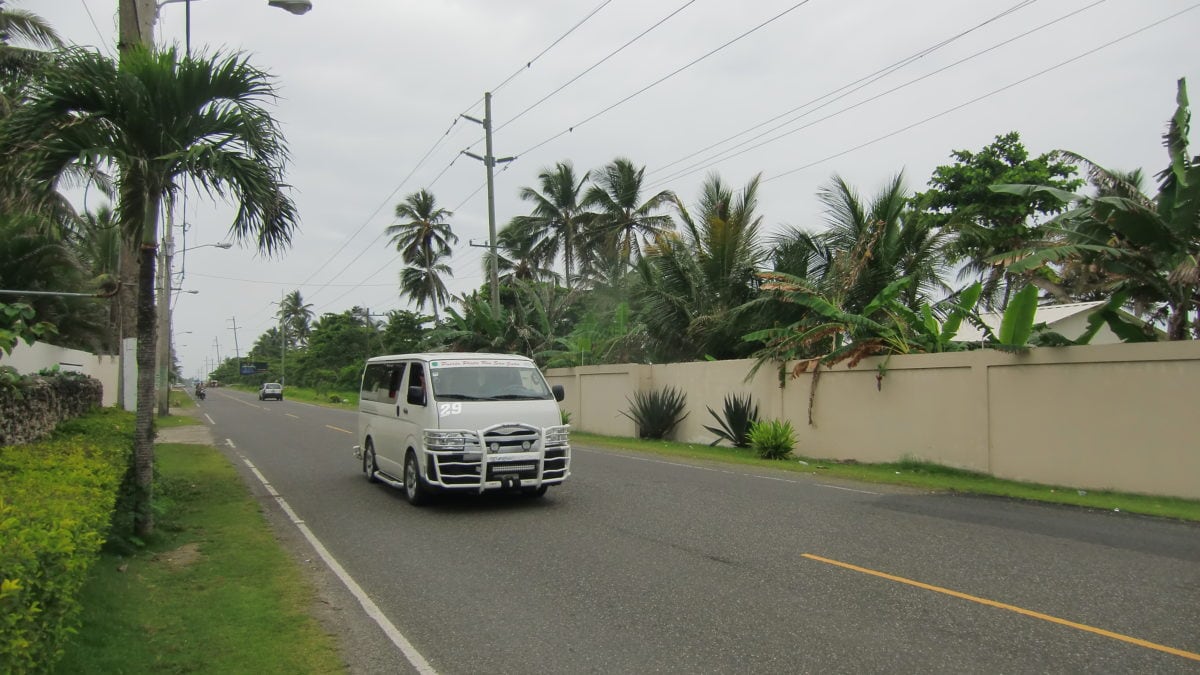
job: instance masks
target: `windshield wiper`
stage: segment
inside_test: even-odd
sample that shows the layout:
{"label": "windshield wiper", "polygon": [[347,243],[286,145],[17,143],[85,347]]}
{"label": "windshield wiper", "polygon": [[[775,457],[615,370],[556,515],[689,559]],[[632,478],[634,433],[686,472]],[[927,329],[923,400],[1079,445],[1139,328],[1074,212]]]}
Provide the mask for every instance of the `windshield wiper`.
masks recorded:
{"label": "windshield wiper", "polygon": [[443,394],[435,394],[436,398],[440,400],[452,400],[473,401],[490,400],[485,398],[463,394],[451,393],[447,393]]}
{"label": "windshield wiper", "polygon": [[499,395],[491,396],[486,400],[541,400],[545,397],[541,396],[524,394],[501,394]]}

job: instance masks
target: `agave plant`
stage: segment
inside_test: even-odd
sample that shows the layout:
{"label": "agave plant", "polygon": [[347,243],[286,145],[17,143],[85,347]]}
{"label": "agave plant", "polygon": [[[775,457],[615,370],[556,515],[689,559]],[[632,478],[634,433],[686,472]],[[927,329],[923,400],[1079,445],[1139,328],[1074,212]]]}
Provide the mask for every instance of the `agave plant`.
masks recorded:
{"label": "agave plant", "polygon": [[686,406],[686,395],[673,387],[665,387],[657,390],[635,392],[633,400],[629,401],[631,408],[620,413],[635,422],[639,438],[650,439],[663,439],[680,422],[689,415],[683,412]]}
{"label": "agave plant", "polygon": [[704,428],[718,436],[710,445],[714,446],[723,440],[729,441],[734,447],[745,448],[750,446],[749,433],[752,426],[758,421],[758,406],[753,403],[751,395],[747,394],[743,396],[732,394],[725,396],[722,415],[718,415],[711,407],[707,408],[709,412],[718,422],[718,427],[705,426]]}

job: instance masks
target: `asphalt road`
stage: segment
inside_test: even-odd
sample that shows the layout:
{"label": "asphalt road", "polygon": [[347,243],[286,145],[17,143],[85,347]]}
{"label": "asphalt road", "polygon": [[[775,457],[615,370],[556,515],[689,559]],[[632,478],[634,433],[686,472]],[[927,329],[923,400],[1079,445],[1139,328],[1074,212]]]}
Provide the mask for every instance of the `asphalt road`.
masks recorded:
{"label": "asphalt road", "polygon": [[[574,448],[573,477],[539,501],[507,496],[453,496],[425,508],[410,507],[396,489],[366,482],[353,454],[355,414],[292,402],[259,402],[249,394],[213,388],[201,406],[205,418],[307,565],[326,567],[291,522],[300,520],[430,668],[442,673],[1042,672],[1200,672],[1200,526],[1133,516],[824,480],[795,474],[662,459],[631,453]],[[340,605],[357,672],[411,672],[405,656],[355,601]],[[287,514],[260,481],[265,479],[296,515]]]}

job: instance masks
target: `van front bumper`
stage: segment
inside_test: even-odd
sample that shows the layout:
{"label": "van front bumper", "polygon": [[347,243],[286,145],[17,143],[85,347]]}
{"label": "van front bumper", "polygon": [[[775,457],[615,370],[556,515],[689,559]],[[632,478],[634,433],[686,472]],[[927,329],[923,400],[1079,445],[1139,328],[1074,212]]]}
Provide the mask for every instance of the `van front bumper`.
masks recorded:
{"label": "van front bumper", "polygon": [[425,434],[425,482],[444,489],[485,491],[495,489],[530,488],[560,484],[570,475],[570,449],[567,426],[541,428],[520,424],[501,424],[482,430],[428,430]]}

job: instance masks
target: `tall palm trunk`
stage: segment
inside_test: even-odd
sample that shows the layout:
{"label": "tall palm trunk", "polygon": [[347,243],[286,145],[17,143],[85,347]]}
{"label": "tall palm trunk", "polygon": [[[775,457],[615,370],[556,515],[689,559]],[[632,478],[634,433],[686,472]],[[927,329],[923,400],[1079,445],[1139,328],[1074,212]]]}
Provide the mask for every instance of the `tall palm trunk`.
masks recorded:
{"label": "tall palm trunk", "polygon": [[140,538],[153,534],[154,526],[152,507],[154,462],[154,413],[156,322],[154,295],[156,246],[152,241],[142,244],[138,283],[137,308],[137,325],[138,331],[136,357],[137,367],[137,393],[134,445],[135,507],[134,516],[136,533]]}

